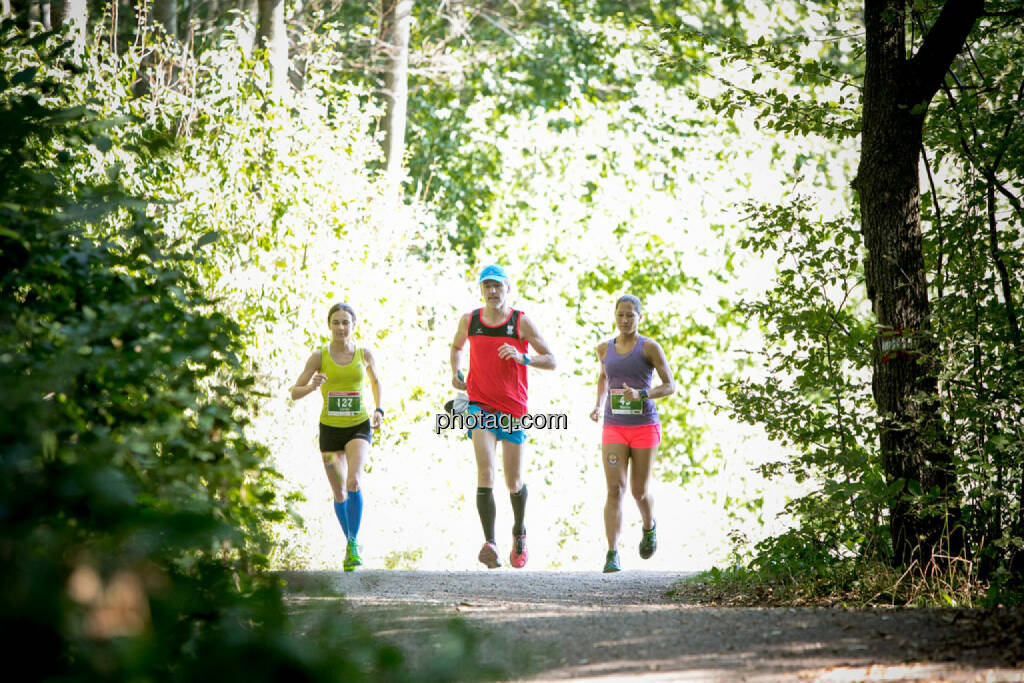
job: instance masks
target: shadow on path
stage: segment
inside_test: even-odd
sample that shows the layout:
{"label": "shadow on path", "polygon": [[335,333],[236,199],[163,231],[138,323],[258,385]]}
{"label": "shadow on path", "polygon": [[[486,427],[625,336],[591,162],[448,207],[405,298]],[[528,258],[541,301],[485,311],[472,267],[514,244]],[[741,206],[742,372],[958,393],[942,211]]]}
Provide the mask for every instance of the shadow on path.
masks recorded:
{"label": "shadow on path", "polygon": [[377,634],[401,647],[414,662],[444,646],[445,625],[457,616],[481,631],[482,660],[520,678],[641,677],[657,680],[1024,680],[1021,669],[999,668],[998,653],[963,650],[965,622],[955,612],[938,610],[865,610],[711,607],[675,602],[666,595],[682,573],[637,571],[606,575],[595,572],[541,572],[521,571],[438,572],[370,570],[345,574],[341,572],[284,572],[291,604],[298,610],[337,601],[340,596]]}

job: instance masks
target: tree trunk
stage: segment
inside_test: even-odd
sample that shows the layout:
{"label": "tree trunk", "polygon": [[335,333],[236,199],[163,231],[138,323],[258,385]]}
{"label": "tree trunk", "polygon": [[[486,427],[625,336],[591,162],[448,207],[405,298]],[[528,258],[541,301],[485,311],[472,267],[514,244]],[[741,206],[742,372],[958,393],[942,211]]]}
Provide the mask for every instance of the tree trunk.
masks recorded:
{"label": "tree trunk", "polygon": [[11,16],[12,10],[10,0],[0,0],[0,18],[6,18]]}
{"label": "tree trunk", "polygon": [[153,23],[161,26],[169,37],[176,38],[178,26],[177,15],[177,0],[152,0],[151,18]]}
{"label": "tree trunk", "polygon": [[246,57],[251,57],[256,46],[256,41],[260,19],[260,11],[259,0],[241,0],[240,6],[243,17],[243,27],[239,34],[240,46]]}
{"label": "tree trunk", "polygon": [[284,96],[287,86],[288,54],[288,45],[284,22],[284,0],[259,0],[259,34],[262,45],[267,51],[271,72],[271,90],[273,99],[280,99]]}
{"label": "tree trunk", "polygon": [[69,35],[73,41],[72,54],[79,59],[84,53],[88,17],[87,0],[65,0],[61,19],[62,23],[68,27]]}
{"label": "tree trunk", "polygon": [[385,82],[385,114],[383,118],[385,163],[385,176],[393,199],[398,197],[405,147],[405,132],[407,120],[409,43],[411,16],[413,0],[382,0],[382,11],[381,34],[387,45],[388,64]]}
{"label": "tree trunk", "polygon": [[[948,439],[940,414],[934,341],[931,336],[920,219],[919,156],[926,109],[984,6],[984,0],[948,0],[914,57],[906,58],[905,0],[865,0],[866,66],[863,95],[862,152],[854,187],[858,194],[862,216],[862,231],[868,253],[865,264],[866,285],[878,323],[872,386],[880,421],[880,448],[883,467],[890,483],[898,483],[890,499],[890,524],[895,562],[904,565],[915,559],[927,564],[938,550],[959,555],[964,544]],[[926,505],[916,498],[917,484],[925,495]]]}
{"label": "tree trunk", "polygon": [[42,15],[41,4],[36,0],[30,0],[26,11],[29,30],[31,32],[38,30],[42,23]]}

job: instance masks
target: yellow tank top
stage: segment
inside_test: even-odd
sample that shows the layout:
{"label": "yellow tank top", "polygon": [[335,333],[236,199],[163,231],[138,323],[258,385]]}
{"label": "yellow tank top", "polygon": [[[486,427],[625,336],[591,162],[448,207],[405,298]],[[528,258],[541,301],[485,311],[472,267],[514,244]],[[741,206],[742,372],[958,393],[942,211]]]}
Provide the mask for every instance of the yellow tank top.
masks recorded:
{"label": "yellow tank top", "polygon": [[321,350],[321,371],[328,377],[320,388],[323,399],[323,406],[319,423],[333,427],[352,427],[369,419],[363,388],[365,374],[362,349],[357,347],[351,361],[345,365],[339,365],[330,356],[329,349],[326,347]]}

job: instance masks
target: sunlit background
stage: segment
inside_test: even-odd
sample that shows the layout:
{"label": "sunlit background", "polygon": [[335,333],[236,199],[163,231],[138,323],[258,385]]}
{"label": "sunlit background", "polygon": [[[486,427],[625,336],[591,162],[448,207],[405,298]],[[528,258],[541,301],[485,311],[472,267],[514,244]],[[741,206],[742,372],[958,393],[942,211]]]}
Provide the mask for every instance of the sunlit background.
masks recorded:
{"label": "sunlit background", "polygon": [[[249,432],[268,447],[298,520],[279,526],[275,567],[340,568],[345,547],[316,445],[318,397],[292,402],[287,394],[310,351],[327,343],[326,311],[333,302],[347,301],[359,314],[357,340],[378,358],[388,422],[375,440],[364,480],[365,511],[360,539],[367,567],[472,569],[482,537],[475,508],[476,475],[471,443],[454,433],[433,434],[434,416],[453,395],[447,354],[460,315],[481,305],[475,276],[487,262],[504,264],[513,281],[511,302],[534,318],[559,360],[555,372],[530,370],[530,411],[567,414],[569,430],[530,433],[523,476],[530,489],[527,522],[531,568],[599,569],[605,550],[599,426],[588,420],[596,392],[596,345],[613,336],[613,302],[625,292],[639,296],[646,308],[641,332],[662,343],[676,376],[677,394],[658,403],[664,431],[653,483],[660,550],[645,563],[631,550],[639,542],[640,518],[631,497],[624,500],[623,568],[698,569],[733,561],[788,523],[783,506],[806,490],[787,476],[762,479],[757,466],[788,456],[758,428],[732,419],[722,382],[763,377],[763,345],[757,320],[735,308],[740,301],[763,294],[780,264],[741,245],[764,202],[782,205],[802,196],[821,221],[848,214],[851,198],[846,182],[855,158],[855,145],[763,131],[756,107],[718,112],[706,104],[733,93],[736,83],[762,93],[786,86],[780,79],[708,52],[700,64],[668,49],[648,27],[586,21],[572,30],[617,44],[615,59],[601,65],[610,91],[567,68],[567,82],[538,82],[530,49],[557,53],[560,43],[542,33],[525,35],[513,47],[514,64],[486,64],[486,56],[422,55],[412,58],[404,193],[397,203],[381,174],[372,171],[381,159],[380,100],[338,49],[362,30],[327,21],[306,29],[291,56],[302,68],[302,84],[270,103],[271,73],[235,45],[247,35],[240,17],[198,51],[167,42],[151,53],[130,48],[120,56],[120,75],[111,78],[103,50],[86,53],[91,66],[72,86],[102,99],[96,104],[112,116],[126,109],[153,125],[188,126],[174,155],[158,160],[169,186],[153,186],[143,168],[127,167],[123,178],[131,190],[171,202],[153,209],[169,233],[188,239],[196,225],[220,235],[197,274],[243,325],[254,370],[267,397]],[[809,7],[799,25],[835,38],[794,48],[810,58],[846,42],[843,25]],[[772,23],[788,26],[784,10],[758,4],[728,19],[752,41]],[[497,491],[499,547],[507,554],[512,512],[500,484]],[[150,73],[150,98],[129,97],[133,67]],[[94,172],[102,172],[120,152],[93,153]],[[823,99],[837,97],[843,89],[826,81],[816,89]],[[531,91],[549,98],[545,106],[522,106]]]}
{"label": "sunlit background", "polygon": [[[644,301],[646,316],[640,330],[664,344],[678,384],[677,394],[658,403],[665,432],[653,483],[660,550],[646,563],[635,554],[641,522],[631,497],[624,501],[624,569],[699,569],[722,563],[787,522],[781,508],[804,489],[788,479],[766,482],[755,467],[783,456],[783,451],[757,428],[739,423],[714,408],[727,404],[717,384],[727,375],[758,376],[761,338],[749,321],[725,318],[726,306],[767,287],[777,264],[745,255],[734,243],[742,227],[742,202],[768,201],[799,189],[816,194],[824,211],[842,212],[842,196],[791,174],[804,146],[759,136],[753,125],[692,136],[684,125],[677,138],[662,134],[656,144],[639,133],[618,131],[610,123],[632,107],[643,109],[642,126],[690,120],[701,115],[686,96],[648,83],[617,113],[590,106],[514,120],[502,144],[503,172],[499,207],[480,221],[484,235],[476,263],[501,262],[515,281],[510,302],[529,313],[553,348],[559,363],[556,372],[530,371],[530,411],[567,414],[569,430],[530,432],[524,478],[531,492],[526,516],[532,568],[600,569],[606,549],[603,522],[605,487],[600,464],[600,428],[587,418],[596,398],[596,344],[613,336],[613,305],[620,294],[635,291]],[[375,208],[361,226],[336,233],[308,223],[307,269],[289,315],[268,336],[263,376],[274,394],[257,423],[257,437],[271,446],[278,471],[307,499],[294,505],[306,525],[282,530],[280,563],[289,566],[340,568],[345,548],[316,446],[317,396],[293,404],[286,395],[310,350],[327,342],[326,310],[333,301],[349,301],[359,314],[358,342],[374,350],[384,384],[387,425],[375,441],[363,483],[365,506],[361,542],[367,567],[474,570],[482,535],[475,507],[476,473],[471,443],[454,432],[434,435],[434,416],[453,395],[447,358],[459,315],[482,305],[473,268],[453,258],[420,261],[407,255],[425,228],[416,213]],[[512,513],[500,481],[497,487],[499,548],[508,553]],[[568,132],[552,132],[547,121],[560,116],[582,118],[583,124]],[[325,164],[314,184],[343,187],[346,181]]]}

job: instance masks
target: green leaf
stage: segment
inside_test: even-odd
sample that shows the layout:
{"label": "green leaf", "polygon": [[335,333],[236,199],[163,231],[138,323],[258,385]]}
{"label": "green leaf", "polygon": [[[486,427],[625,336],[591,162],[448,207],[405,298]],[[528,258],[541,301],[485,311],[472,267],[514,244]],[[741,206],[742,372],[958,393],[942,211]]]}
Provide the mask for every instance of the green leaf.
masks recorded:
{"label": "green leaf", "polygon": [[100,152],[104,153],[109,152],[112,147],[112,142],[110,138],[104,135],[97,135],[92,138],[91,142]]}
{"label": "green leaf", "polygon": [[28,84],[33,80],[38,70],[38,67],[29,67],[17,72],[11,80],[11,84],[15,86]]}
{"label": "green leaf", "polygon": [[201,236],[197,241],[194,248],[199,249],[216,241],[221,237],[221,233],[217,231],[209,231]]}

